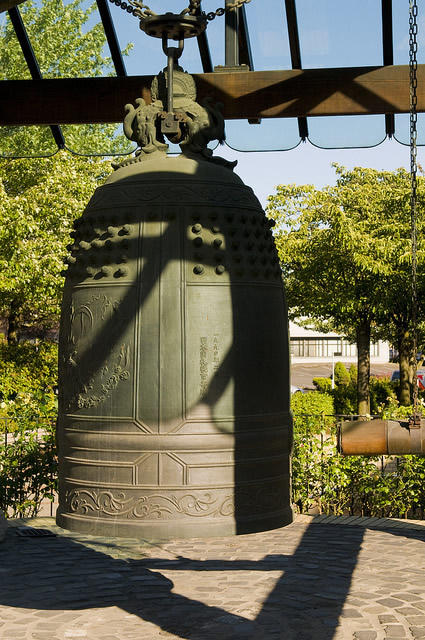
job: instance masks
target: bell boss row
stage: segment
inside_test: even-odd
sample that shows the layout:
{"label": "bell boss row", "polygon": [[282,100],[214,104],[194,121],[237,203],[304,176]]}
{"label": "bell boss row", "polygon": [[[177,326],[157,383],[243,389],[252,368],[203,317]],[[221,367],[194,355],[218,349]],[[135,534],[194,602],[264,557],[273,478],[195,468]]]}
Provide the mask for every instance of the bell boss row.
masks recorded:
{"label": "bell boss row", "polygon": [[[399,66],[296,70],[218,72],[194,75],[200,102],[207,96],[223,104],[223,114],[226,119],[253,119],[257,118],[402,113],[409,113],[409,66]],[[0,126],[27,125],[97,123],[122,121],[124,104],[140,97],[150,101],[150,86],[153,76],[131,76],[121,77],[0,81]],[[425,65],[418,65],[418,112],[425,112]]]}

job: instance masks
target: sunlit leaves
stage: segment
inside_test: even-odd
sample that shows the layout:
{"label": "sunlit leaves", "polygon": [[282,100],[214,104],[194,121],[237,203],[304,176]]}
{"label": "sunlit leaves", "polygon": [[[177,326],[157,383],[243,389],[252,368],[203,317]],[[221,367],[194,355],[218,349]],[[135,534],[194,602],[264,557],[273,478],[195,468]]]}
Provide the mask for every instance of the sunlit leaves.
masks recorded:
{"label": "sunlit leaves", "polygon": [[78,158],[64,151],[50,158],[40,159],[0,160],[0,314],[4,317],[9,317],[11,307],[17,309],[22,323],[28,326],[45,326],[57,322],[63,280],[60,275],[73,220],[81,213],[98,184],[111,169],[105,160]]}
{"label": "sunlit leaves", "polygon": [[[286,286],[291,317],[307,317],[337,330],[353,339],[359,336],[359,329],[375,338],[382,337],[394,343],[400,322],[409,325],[412,316],[411,271],[412,258],[410,220],[410,175],[403,169],[391,172],[362,168],[347,170],[339,165],[334,165],[337,175],[336,185],[318,190],[311,186],[278,185],[276,194],[269,197],[268,214],[276,220],[276,241]],[[418,181],[418,291],[425,291],[425,276],[424,207],[425,191],[423,178]],[[418,297],[422,304],[425,294]],[[367,369],[367,353],[364,360]],[[359,365],[359,376],[363,374]]]}
{"label": "sunlit leaves", "polygon": [[[340,330],[347,332],[359,315],[368,315],[375,323],[381,311],[385,311],[395,293],[408,304],[410,296],[411,243],[410,234],[410,183],[408,174],[403,168],[391,173],[358,167],[349,171],[336,164],[337,184],[318,190],[311,186],[281,185],[277,187],[277,193],[269,197],[268,214],[277,221],[276,240],[286,283],[288,299],[294,315],[310,316],[319,319],[331,319]],[[424,218],[423,214],[425,192],[422,179],[419,184],[418,229],[418,264],[423,265],[425,256],[425,244],[423,240]]]}
{"label": "sunlit leaves", "polygon": [[[90,77],[114,74],[110,57],[103,55],[106,39],[101,22],[94,23],[89,20],[95,10],[95,4],[89,7],[81,0],[74,0],[66,4],[61,0],[44,0],[40,4],[27,0],[19,8],[43,78],[57,78]],[[89,124],[85,125],[65,125],[63,130],[67,147],[78,153],[118,153],[130,151],[128,141],[121,135],[117,135],[118,128],[115,124]],[[34,126],[30,127],[0,127],[0,154],[10,156],[25,156],[48,155],[58,150],[49,127]],[[31,79],[30,73],[10,20],[6,19],[0,22],[0,80],[10,80]],[[128,44],[123,53],[127,53],[132,46]]]}

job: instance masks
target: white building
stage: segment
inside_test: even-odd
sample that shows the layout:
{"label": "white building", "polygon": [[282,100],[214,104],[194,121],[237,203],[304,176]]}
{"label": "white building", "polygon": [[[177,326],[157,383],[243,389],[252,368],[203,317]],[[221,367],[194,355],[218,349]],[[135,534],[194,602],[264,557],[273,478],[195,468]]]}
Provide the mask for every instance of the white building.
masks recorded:
{"label": "white building", "polygon": [[[289,322],[290,345],[291,359],[291,364],[313,364],[317,363],[332,362],[332,354],[339,354],[334,356],[334,361],[341,361],[345,363],[357,363],[357,350],[356,345],[350,343],[339,335],[335,333],[323,333],[302,327],[293,322]],[[389,362],[389,344],[385,342],[380,341],[371,345],[370,352],[371,363],[384,363]]]}

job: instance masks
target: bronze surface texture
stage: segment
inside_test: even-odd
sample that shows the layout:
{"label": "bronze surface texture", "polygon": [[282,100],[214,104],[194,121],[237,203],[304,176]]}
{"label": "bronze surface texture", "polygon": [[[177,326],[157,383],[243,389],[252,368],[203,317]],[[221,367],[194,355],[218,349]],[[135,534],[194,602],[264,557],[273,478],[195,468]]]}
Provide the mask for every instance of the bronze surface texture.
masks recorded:
{"label": "bronze surface texture", "polygon": [[268,221],[252,191],[226,166],[185,157],[171,158],[156,152],[145,161],[119,168],[95,193],[81,219],[76,223],[64,293],[60,345],[60,412],[58,436],[60,457],[60,507],[57,521],[61,526],[87,533],[161,538],[234,534],[274,528],[290,522],[289,489],[290,426],[288,388],[288,344],[284,298],[277,255]]}

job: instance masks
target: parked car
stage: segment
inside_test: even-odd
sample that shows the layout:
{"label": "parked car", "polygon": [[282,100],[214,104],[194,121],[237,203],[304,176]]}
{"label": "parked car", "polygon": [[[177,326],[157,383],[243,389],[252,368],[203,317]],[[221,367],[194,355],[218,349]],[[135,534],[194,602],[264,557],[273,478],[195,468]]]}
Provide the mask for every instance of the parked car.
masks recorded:
{"label": "parked car", "polygon": [[[418,386],[421,390],[425,390],[425,369],[421,369],[417,371],[417,382]],[[395,382],[400,380],[400,372],[399,370],[395,370],[392,374],[391,378],[391,382]]]}
{"label": "parked car", "polygon": [[296,392],[305,393],[305,390],[301,388],[294,385],[291,385],[291,394],[298,393]]}

